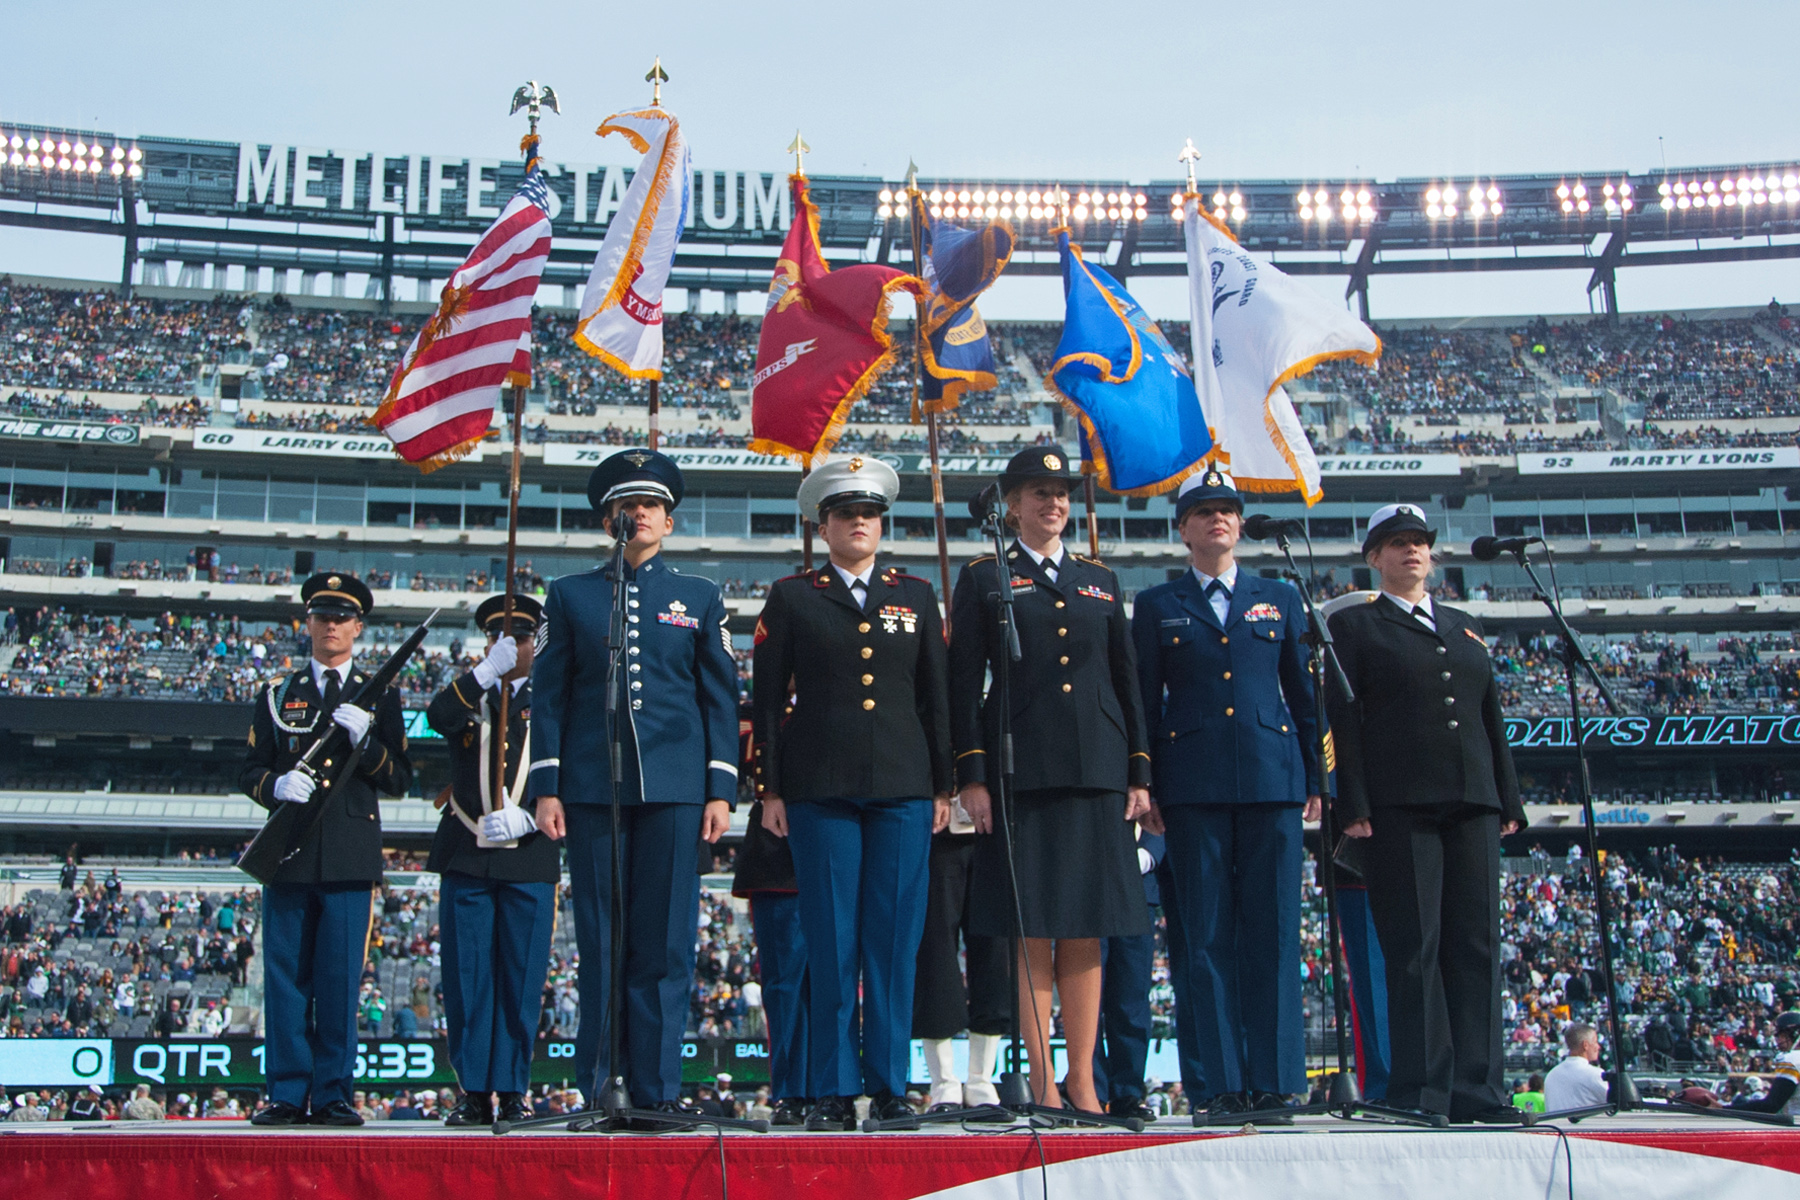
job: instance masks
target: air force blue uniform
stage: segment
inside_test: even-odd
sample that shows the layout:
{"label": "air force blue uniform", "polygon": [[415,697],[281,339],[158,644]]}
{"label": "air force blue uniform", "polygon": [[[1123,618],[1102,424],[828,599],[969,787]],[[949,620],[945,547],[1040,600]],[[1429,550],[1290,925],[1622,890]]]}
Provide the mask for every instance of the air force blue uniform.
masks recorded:
{"label": "air force blue uniform", "polygon": [[[624,877],[624,1072],[634,1106],[676,1100],[695,952],[699,886],[696,864],[704,803],[711,799],[732,801],[737,791],[737,677],[720,589],[711,580],[679,573],[658,554],[628,572],[621,720],[621,849]],[[604,1083],[612,930],[610,737],[607,718],[608,647],[614,583],[610,566],[555,580],[544,603],[547,637],[534,662],[530,797],[558,796],[566,809],[569,865],[580,955],[581,1017],[576,1047],[578,1084],[591,1101]]]}
{"label": "air force blue uniform", "polygon": [[1154,798],[1163,814],[1176,894],[1163,901],[1180,912],[1169,928],[1185,940],[1184,969],[1175,973],[1184,1087],[1197,1102],[1223,1094],[1258,1092],[1289,1094],[1305,1091],[1299,943],[1302,809],[1306,796],[1319,791],[1311,748],[1317,745],[1316,715],[1301,638],[1304,622],[1299,594],[1286,582],[1261,578],[1239,568],[1225,619],[1221,621],[1193,571],[1137,596],[1133,631],[1144,703],[1153,731]]}

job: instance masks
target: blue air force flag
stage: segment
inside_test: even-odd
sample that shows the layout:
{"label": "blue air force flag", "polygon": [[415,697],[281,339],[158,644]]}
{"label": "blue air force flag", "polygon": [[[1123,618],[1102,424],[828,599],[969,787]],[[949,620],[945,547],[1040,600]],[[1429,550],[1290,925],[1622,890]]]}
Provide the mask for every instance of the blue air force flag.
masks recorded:
{"label": "blue air force flag", "polygon": [[1271,493],[1300,491],[1310,506],[1322,496],[1318,463],[1284,384],[1328,360],[1350,359],[1374,366],[1382,346],[1367,325],[1241,248],[1227,229],[1213,222],[1196,196],[1183,217],[1188,264],[1195,389],[1215,443],[1213,458],[1232,475],[1240,491]]}
{"label": "blue air force flag", "polygon": [[1169,492],[1201,465],[1213,445],[1187,365],[1127,291],[1103,269],[1087,264],[1064,230],[1059,235],[1066,305],[1064,329],[1047,383],[1080,419],[1087,468],[1109,490],[1134,496]]}
{"label": "blue air force flag", "polygon": [[916,192],[912,194],[913,217],[919,224],[922,252],[919,270],[928,290],[920,306],[920,406],[929,413],[955,409],[965,391],[986,391],[997,387],[994,352],[988,331],[973,301],[999,277],[1009,260],[1016,240],[1008,223],[998,220],[972,230],[932,217]]}

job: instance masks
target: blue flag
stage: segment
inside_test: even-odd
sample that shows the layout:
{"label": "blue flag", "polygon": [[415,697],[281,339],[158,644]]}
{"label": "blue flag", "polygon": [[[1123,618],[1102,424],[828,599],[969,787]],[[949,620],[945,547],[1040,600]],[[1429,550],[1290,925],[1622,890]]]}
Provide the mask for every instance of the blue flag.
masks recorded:
{"label": "blue flag", "polygon": [[1096,473],[1101,485],[1116,493],[1147,496],[1170,491],[1200,466],[1213,444],[1187,365],[1129,293],[1103,269],[1087,264],[1064,230],[1059,236],[1066,306],[1064,327],[1048,383],[1080,419],[1086,469]]}
{"label": "blue flag", "polygon": [[968,229],[932,217],[914,194],[913,216],[919,223],[922,251],[920,272],[929,290],[921,305],[920,354],[920,405],[927,412],[941,412],[956,408],[964,392],[993,390],[997,385],[993,347],[985,325],[973,301],[994,282],[1006,266],[1014,247],[1014,235],[1007,222],[995,220],[980,228]]}

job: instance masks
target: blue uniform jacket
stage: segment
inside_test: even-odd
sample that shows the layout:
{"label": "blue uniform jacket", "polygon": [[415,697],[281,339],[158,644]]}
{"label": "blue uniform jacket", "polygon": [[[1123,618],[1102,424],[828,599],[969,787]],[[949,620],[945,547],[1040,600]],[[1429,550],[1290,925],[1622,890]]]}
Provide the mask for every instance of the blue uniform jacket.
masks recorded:
{"label": "blue uniform jacket", "polygon": [[[628,699],[619,714],[629,719],[637,753],[642,795],[623,795],[622,802],[702,804],[710,799],[736,800],[738,742],[737,676],[720,588],[709,579],[681,574],[658,555],[640,565],[629,583],[625,679]],[[606,702],[607,651],[613,584],[610,565],[551,583],[544,606],[546,637],[532,667],[532,758],[527,790],[531,799],[554,794],[565,804],[608,804],[611,778]]]}
{"label": "blue uniform jacket", "polygon": [[1191,569],[1176,580],[1139,593],[1134,606],[1133,635],[1145,710],[1150,725],[1154,776],[1153,797],[1159,805],[1276,803],[1297,805],[1319,790],[1316,762],[1317,716],[1301,638],[1305,628],[1300,596],[1288,582],[1257,577],[1240,565],[1226,623],[1222,627]]}

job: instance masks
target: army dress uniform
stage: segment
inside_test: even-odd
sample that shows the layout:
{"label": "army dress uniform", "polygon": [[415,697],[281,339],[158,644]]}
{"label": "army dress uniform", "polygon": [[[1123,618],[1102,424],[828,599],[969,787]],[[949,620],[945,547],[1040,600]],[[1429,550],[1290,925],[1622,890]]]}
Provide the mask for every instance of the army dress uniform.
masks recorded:
{"label": "army dress uniform", "polygon": [[[923,927],[934,796],[950,791],[951,771],[944,640],[937,598],[928,580],[874,565],[857,581],[865,595],[859,602],[843,568],[830,565],[773,583],[755,633],[755,779],[758,796],[778,796],[786,805],[809,968],[809,1091],[822,1102],[868,1094],[883,1102],[905,1094],[909,1074],[915,961]],[[887,464],[859,457],[833,460],[813,472],[799,490],[803,513],[838,505],[873,504],[886,510],[898,490],[898,478]]]}
{"label": "army dress uniform", "polygon": [[[697,856],[704,804],[711,799],[734,803],[737,789],[737,676],[721,589],[711,580],[680,573],[659,554],[625,570],[626,613],[619,738],[622,748],[620,799],[624,954],[623,1072],[635,1107],[676,1101],[695,959],[699,895]],[[568,861],[580,959],[581,1012],[576,1049],[577,1084],[592,1103],[607,1075],[609,971],[614,963],[612,939],[611,757],[607,710],[607,679],[614,579],[612,564],[552,582],[544,604],[545,638],[532,666],[533,740],[528,796],[558,796],[566,811]],[[682,494],[680,469],[666,455],[630,449],[601,462],[589,480],[590,502],[602,513],[612,501],[634,495],[655,495],[672,509]]]}
{"label": "army dress uniform", "polygon": [[[560,849],[535,828],[523,793],[530,746],[531,693],[528,680],[501,680],[490,662],[460,675],[434,697],[427,710],[428,724],[446,739],[453,778],[426,868],[441,875],[439,916],[445,1015],[451,1064],[470,1105],[471,1124],[487,1124],[489,1094],[501,1093],[509,1121],[526,1117],[520,1098],[529,1090],[529,1073],[556,914],[555,894],[560,875]],[[500,688],[509,688],[503,793],[493,795]],[[532,638],[540,608],[532,597],[516,596],[511,637]],[[502,624],[504,596],[486,600],[476,611],[477,627],[496,634]],[[520,831],[519,836],[490,839],[483,821],[508,809],[498,821]]]}
{"label": "army dress uniform", "polygon": [[[372,894],[383,874],[379,795],[404,796],[412,780],[399,693],[391,687],[374,701],[368,734],[345,764],[320,763],[321,771],[337,774],[334,788],[316,790],[306,802],[326,806],[311,834],[264,889],[262,958],[265,974],[265,1073],[271,1102],[317,1113],[331,1104],[349,1105],[356,1057],[356,1006],[372,912]],[[315,660],[259,689],[240,788],[261,806],[274,810],[280,781],[332,724],[325,712],[366,682],[367,675],[350,660],[332,669]],[[368,587],[348,574],[320,573],[301,586],[307,610],[364,619],[373,603]]]}
{"label": "army dress uniform", "polygon": [[[1342,609],[1328,623],[1357,701],[1347,706],[1332,692],[1331,723],[1338,767],[1337,819],[1344,825],[1370,821],[1363,875],[1385,965],[1391,1059],[1385,1102],[1447,1114],[1454,1121],[1505,1106],[1499,959],[1499,866],[1501,822],[1526,821],[1490,656],[1479,621],[1467,613],[1427,598],[1418,612],[1385,592],[1371,602]],[[1372,514],[1365,555],[1394,533],[1416,531],[1436,540],[1416,505],[1391,505]]]}
{"label": "army dress uniform", "polygon": [[[1195,1102],[1250,1093],[1279,1097],[1306,1091],[1299,963],[1303,805],[1319,788],[1316,766],[1317,717],[1301,639],[1306,627],[1300,597],[1292,585],[1233,566],[1227,578],[1202,583],[1195,570],[1137,595],[1133,623],[1144,709],[1150,715],[1155,761],[1153,796],[1163,816],[1176,895],[1162,897],[1187,945],[1176,998],[1192,1040],[1180,1047],[1184,1088]],[[1190,478],[1178,497],[1178,517],[1209,499],[1243,505],[1228,477],[1211,470]]]}

